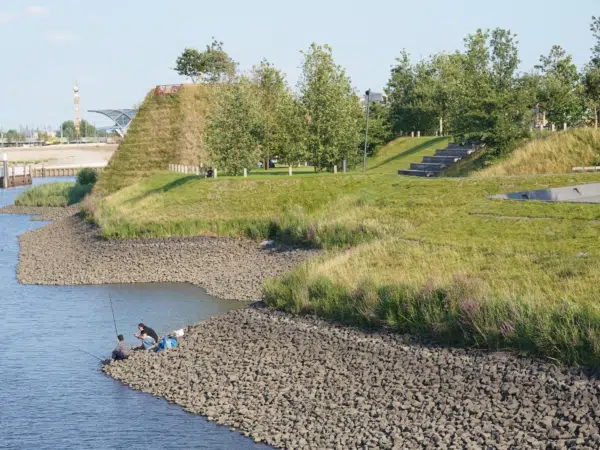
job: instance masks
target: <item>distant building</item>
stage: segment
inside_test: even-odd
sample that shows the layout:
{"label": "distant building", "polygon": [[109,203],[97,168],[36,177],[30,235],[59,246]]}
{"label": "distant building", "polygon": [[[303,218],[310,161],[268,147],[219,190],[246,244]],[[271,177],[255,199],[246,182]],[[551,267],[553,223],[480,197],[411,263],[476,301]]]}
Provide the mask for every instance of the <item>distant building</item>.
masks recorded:
{"label": "distant building", "polygon": [[[387,96],[385,93],[371,92],[369,98],[370,103],[383,103],[383,104],[387,103]],[[366,95],[362,95],[360,98],[360,103],[363,107],[366,103]]]}

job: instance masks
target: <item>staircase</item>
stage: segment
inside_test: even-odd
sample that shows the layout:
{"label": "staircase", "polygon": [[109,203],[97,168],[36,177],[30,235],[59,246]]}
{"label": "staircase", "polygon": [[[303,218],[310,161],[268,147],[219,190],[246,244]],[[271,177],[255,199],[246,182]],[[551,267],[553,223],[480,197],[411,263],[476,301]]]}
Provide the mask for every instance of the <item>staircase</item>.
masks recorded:
{"label": "staircase", "polygon": [[402,175],[422,177],[438,177],[440,173],[459,161],[468,157],[475,153],[480,148],[472,144],[462,144],[450,143],[446,149],[441,150],[437,150],[434,156],[424,156],[422,163],[411,163],[410,169],[404,169],[398,170],[398,175]]}

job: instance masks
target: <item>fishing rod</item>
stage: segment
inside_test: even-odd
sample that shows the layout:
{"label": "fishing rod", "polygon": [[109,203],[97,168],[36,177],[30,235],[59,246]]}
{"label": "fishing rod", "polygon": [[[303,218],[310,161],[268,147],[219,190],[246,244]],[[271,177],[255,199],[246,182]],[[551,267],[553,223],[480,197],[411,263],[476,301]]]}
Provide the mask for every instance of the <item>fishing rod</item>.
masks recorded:
{"label": "fishing rod", "polygon": [[115,331],[117,337],[118,339],[118,333],[117,328],[114,311],[111,295],[109,291],[109,297],[111,308],[111,309],[113,320]]}
{"label": "fishing rod", "polygon": [[97,359],[102,362],[105,360],[101,358],[86,351],[80,348],[76,347],[74,348],[84,353]]}

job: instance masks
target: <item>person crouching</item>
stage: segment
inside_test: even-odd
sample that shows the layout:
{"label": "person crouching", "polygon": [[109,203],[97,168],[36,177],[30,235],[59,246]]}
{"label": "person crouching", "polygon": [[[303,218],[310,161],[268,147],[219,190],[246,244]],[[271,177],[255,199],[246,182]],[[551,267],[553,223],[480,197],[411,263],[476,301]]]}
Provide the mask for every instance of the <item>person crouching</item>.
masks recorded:
{"label": "person crouching", "polygon": [[113,350],[112,355],[112,360],[124,360],[128,358],[132,350],[130,346],[124,339],[123,335],[118,335],[118,343],[117,347]]}

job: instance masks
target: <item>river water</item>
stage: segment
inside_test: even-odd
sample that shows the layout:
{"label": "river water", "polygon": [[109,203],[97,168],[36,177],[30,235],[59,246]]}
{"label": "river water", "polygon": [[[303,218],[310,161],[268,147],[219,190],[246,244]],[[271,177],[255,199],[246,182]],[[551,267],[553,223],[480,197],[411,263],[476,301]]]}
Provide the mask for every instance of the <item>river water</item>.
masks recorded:
{"label": "river water", "polygon": [[[236,432],[185,412],[179,407],[147,394],[132,390],[101,373],[98,360],[83,351],[102,358],[109,356],[116,343],[109,298],[110,293],[115,311],[117,328],[131,344],[138,344],[132,334],[141,320],[162,334],[241,306],[235,302],[220,300],[209,296],[201,289],[188,285],[115,285],[70,287],[22,286],[16,280],[15,271],[18,260],[18,235],[45,224],[32,221],[30,216],[0,214],[0,448],[25,449],[267,449]],[[0,207],[13,203],[14,199],[24,188],[0,190]]]}

